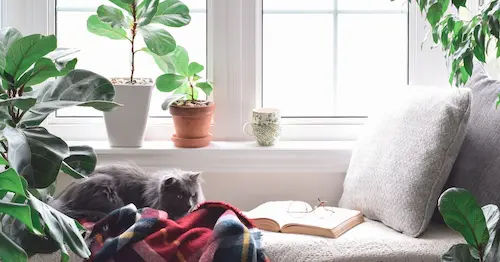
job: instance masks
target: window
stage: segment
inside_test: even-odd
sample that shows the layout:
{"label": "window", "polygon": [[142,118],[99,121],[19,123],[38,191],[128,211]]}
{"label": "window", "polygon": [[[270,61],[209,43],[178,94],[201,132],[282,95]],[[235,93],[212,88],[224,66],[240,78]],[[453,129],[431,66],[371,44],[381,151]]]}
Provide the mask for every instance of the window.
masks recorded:
{"label": "window", "polygon": [[369,0],[263,0],[263,79],[262,102],[263,106],[280,108],[285,117],[347,117],[366,116],[377,95],[392,87],[406,84],[408,80],[408,10],[407,1]]}
{"label": "window", "polygon": [[[86,23],[89,16],[95,13],[98,6],[102,4],[113,5],[110,1],[92,0],[57,0],[56,31],[59,46],[79,49],[77,68],[89,69],[109,78],[116,77],[125,77],[129,75],[129,47],[129,42],[121,40],[112,40],[105,37],[97,36],[87,31]],[[206,0],[188,0],[192,20],[189,25],[179,28],[169,28],[169,32],[173,35],[178,44],[186,48],[192,60],[206,65]],[[148,54],[138,53],[136,57],[136,77],[148,77],[154,79],[162,73]],[[161,110],[161,104],[167,95],[154,89],[150,109],[150,117],[166,117],[169,112]],[[57,117],[73,117],[78,116],[97,117],[103,114],[91,109],[76,107],[58,111]],[[144,45],[138,42],[139,48]]]}
{"label": "window", "polygon": [[[344,140],[356,138],[365,118],[378,101],[377,97],[405,84],[434,84],[438,75],[446,75],[441,50],[420,47],[427,34],[425,17],[421,16],[414,1],[403,0],[183,0],[191,8],[192,22],[188,26],[170,30],[179,44],[187,48],[192,59],[205,64],[209,72],[209,79],[215,82],[214,99],[217,106],[212,132],[216,140],[242,140],[251,139],[242,132],[242,125],[249,120],[253,108],[262,106],[280,108],[284,117],[282,131],[282,140]],[[2,0],[2,23],[23,28],[25,32],[57,33],[59,46],[80,48],[78,67],[89,69],[108,77],[125,76],[129,73],[128,43],[96,36],[86,31],[86,20],[100,4],[112,4],[105,0]],[[104,123],[99,117],[101,113],[81,108],[72,108],[58,113],[56,118],[49,119],[48,124],[59,135],[69,140],[106,140]],[[167,112],[161,110],[160,104],[168,94],[157,92],[153,95],[148,126],[146,140],[167,140],[174,131]],[[161,73],[148,55],[138,54],[137,76],[154,78]],[[24,17],[14,16],[18,10],[37,15]]]}

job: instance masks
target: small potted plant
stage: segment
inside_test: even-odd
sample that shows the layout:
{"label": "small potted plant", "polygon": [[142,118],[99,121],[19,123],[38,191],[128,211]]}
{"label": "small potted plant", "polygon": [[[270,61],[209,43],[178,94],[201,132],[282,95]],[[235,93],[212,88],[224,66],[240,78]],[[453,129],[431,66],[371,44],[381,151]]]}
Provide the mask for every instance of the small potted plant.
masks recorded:
{"label": "small potted plant", "polygon": [[[125,78],[114,78],[110,81],[115,85],[116,93],[115,101],[124,105],[124,106],[112,112],[108,112],[104,114],[108,137],[111,146],[132,147],[141,147],[148,118],[149,107],[151,95],[154,84],[151,78],[138,78],[134,77],[136,53],[141,51],[158,56],[164,56],[176,49],[176,42],[172,35],[167,31],[165,27],[181,27],[187,25],[190,21],[189,8],[178,0],[108,0],[116,6],[102,5],[98,7],[97,14],[89,17],[87,23],[88,31],[100,36],[104,36],[112,39],[130,41],[130,76]],[[136,40],[139,34],[142,35],[146,47],[140,49],[136,45]]]}
{"label": "small potted plant", "polygon": [[[215,108],[215,104],[207,100],[213,89],[212,83],[203,80],[199,74],[204,70],[204,66],[196,62],[190,62],[187,51],[182,46],[177,46],[174,52],[166,56],[160,57],[155,56],[155,60],[160,67],[165,73],[156,79],[156,83],[157,89],[163,92],[172,92],[172,95],[168,97],[162,105],[163,110],[169,109],[174,121],[175,129],[176,133],[172,136],[172,140],[177,147],[194,148],[207,146],[213,138],[209,132],[212,116]],[[201,92],[205,95],[205,99],[200,99]]]}

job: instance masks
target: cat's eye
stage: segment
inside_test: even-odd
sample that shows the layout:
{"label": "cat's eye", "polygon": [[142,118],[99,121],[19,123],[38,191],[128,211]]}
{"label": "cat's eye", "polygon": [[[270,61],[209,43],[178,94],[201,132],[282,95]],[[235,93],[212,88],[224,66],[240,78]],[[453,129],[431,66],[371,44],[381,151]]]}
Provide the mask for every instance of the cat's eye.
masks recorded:
{"label": "cat's eye", "polygon": [[179,199],[179,200],[183,198],[183,196],[181,195],[177,195],[177,199]]}

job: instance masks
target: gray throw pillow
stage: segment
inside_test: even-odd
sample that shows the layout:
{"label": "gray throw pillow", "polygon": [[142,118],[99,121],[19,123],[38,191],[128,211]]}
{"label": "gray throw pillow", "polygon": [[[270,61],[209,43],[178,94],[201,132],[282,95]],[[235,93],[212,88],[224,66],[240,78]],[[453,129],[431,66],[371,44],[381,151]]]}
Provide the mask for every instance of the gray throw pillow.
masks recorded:
{"label": "gray throw pillow", "polygon": [[387,106],[378,117],[372,118],[366,130],[353,153],[344,184],[344,191],[339,204],[341,207],[359,210],[368,218],[379,221],[392,228],[415,238],[424,232],[431,218],[438,199],[462,144],[469,115],[471,94],[469,89],[425,87],[406,88],[403,94],[392,96],[391,101],[386,102]]}
{"label": "gray throw pillow", "polygon": [[466,131],[466,136],[460,152],[452,170],[449,179],[445,188],[454,187],[460,187],[469,190],[477,199],[481,206],[488,204],[493,204],[500,205],[500,106],[497,110],[496,103],[500,89],[500,81],[494,80],[489,77],[482,65],[475,63],[473,75],[466,86],[472,90],[473,96],[470,119]]}

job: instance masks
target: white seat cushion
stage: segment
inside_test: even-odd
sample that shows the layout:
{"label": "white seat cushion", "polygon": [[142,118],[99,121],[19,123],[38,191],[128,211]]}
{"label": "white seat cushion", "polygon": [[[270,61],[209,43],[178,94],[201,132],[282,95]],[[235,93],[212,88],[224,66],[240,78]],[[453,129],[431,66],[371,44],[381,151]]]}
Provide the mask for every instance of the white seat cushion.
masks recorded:
{"label": "white seat cushion", "polygon": [[453,245],[464,242],[459,234],[440,224],[431,224],[425,233],[418,238],[414,238],[400,233],[376,221],[367,220],[365,222],[348,231],[337,239],[333,239],[304,235],[276,233],[263,231],[262,242],[266,255],[273,261],[354,261],[358,262],[369,261],[403,261],[407,262],[440,261],[440,257]]}

